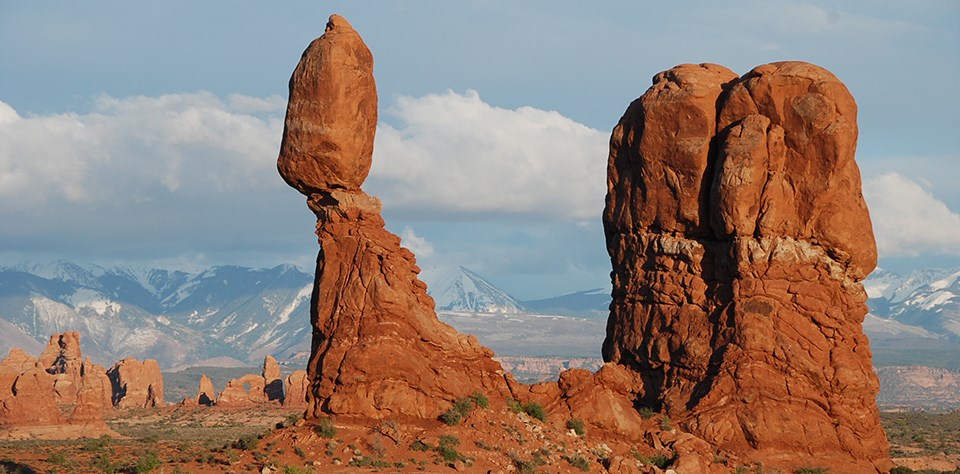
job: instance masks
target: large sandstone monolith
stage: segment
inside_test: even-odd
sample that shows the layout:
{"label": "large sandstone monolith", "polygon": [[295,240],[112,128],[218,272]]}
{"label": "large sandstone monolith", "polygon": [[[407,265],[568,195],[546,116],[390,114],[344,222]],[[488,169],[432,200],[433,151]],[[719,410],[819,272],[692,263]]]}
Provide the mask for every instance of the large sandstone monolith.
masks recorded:
{"label": "large sandstone monolith", "polygon": [[265,390],[264,377],[253,374],[247,374],[239,378],[230,380],[218,396],[215,403],[219,407],[243,407],[261,404],[268,402],[268,398]]}
{"label": "large sandstone monolith", "polygon": [[136,407],[141,408],[158,407],[163,405],[163,379],[157,360],[148,359],[141,362],[134,358],[125,358],[115,364],[107,373],[112,383],[113,403],[117,408],[127,408]]}
{"label": "large sandstone monolith", "polygon": [[871,368],[871,354],[861,326],[868,307],[861,281],[876,265],[876,247],[854,157],[857,137],[856,105],[840,80],[824,69],[800,61],[761,65],[741,78],[717,65],[681,65],[655,76],[653,86],[629,107],[611,136],[606,207],[603,218],[613,269],[613,300],[603,352],[604,359],[630,368],[643,383],[637,404],[662,409],[686,429],[720,447],[773,467],[825,466],[840,472],[880,472],[892,468],[875,401],[879,383]]}
{"label": "large sandstone monolith", "polygon": [[202,374],[199,382],[198,393],[196,397],[196,404],[204,406],[209,406],[213,405],[216,398],[216,392],[212,380],[204,374]]}
{"label": "large sandstone monolith", "polygon": [[491,358],[492,352],[437,319],[432,298],[426,295],[426,286],[417,277],[419,271],[413,253],[400,246],[400,239],[385,229],[379,200],[359,189],[370,168],[377,114],[372,55],[356,31],[342,17],[332,15],[323,36],[311,43],[290,79],[290,96],[278,167],[285,181],[307,196],[308,207],[317,215],[316,233],[320,244],[310,318],[314,331],[309,368],[313,406],[308,409],[308,418],[327,413],[383,417],[406,415],[431,418],[440,415],[455,399],[476,391],[508,395],[508,382],[500,365]]}
{"label": "large sandstone monolith", "polygon": [[275,358],[270,355],[266,355],[263,363],[262,376],[264,380],[264,392],[268,400],[282,402],[284,395],[284,390],[281,370]]}

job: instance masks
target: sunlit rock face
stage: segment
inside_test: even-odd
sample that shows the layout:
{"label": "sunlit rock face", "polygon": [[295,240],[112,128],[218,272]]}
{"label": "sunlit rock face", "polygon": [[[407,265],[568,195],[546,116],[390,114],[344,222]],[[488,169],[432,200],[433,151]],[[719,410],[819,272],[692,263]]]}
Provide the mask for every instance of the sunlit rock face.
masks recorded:
{"label": "sunlit rock face", "polygon": [[311,311],[313,341],[308,370],[308,418],[316,418],[325,413],[359,415],[380,418],[402,415],[434,418],[450,407],[453,400],[477,391],[508,396],[510,380],[488,350],[480,345],[474,337],[462,335],[437,319],[433,301],[427,294],[412,252],[400,246],[400,239],[385,229],[379,200],[359,189],[370,168],[377,117],[377,101],[371,53],[348,21],[334,14],[327,23],[326,32],[306,49],[290,81],[290,96],[278,166],[284,180],[306,196],[308,206],[317,216],[316,232],[320,246]]}
{"label": "sunlit rock face", "polygon": [[643,385],[636,404],[661,408],[686,429],[717,446],[769,465],[796,468],[814,461],[839,472],[882,472],[892,467],[875,400],[880,385],[871,368],[871,354],[861,326],[867,311],[861,280],[876,266],[876,247],[854,157],[857,139],[856,104],[844,85],[828,71],[804,62],[783,62],[759,66],[742,77],[719,65],[681,65],[654,76],[653,86],[631,104],[612,133],[608,166],[608,191],[603,219],[613,270],[613,300],[603,351],[604,359],[631,368]]}

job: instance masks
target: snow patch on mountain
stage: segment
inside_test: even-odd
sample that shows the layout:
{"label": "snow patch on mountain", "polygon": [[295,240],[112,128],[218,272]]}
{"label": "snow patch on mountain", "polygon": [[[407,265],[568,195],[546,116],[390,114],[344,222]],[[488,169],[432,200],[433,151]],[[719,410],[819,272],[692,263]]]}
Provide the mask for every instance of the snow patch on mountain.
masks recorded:
{"label": "snow patch on mountain", "polygon": [[516,299],[498,288],[475,272],[461,266],[454,267],[439,267],[423,271],[423,278],[428,286],[428,294],[434,299],[437,311],[450,311],[488,313],[521,313],[525,311],[524,306]]}

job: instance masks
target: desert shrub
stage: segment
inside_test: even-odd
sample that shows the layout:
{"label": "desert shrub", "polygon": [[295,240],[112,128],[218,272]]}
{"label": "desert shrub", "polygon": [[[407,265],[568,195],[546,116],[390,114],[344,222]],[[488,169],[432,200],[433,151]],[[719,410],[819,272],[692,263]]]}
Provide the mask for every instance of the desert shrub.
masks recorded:
{"label": "desert shrub", "polygon": [[49,463],[65,467],[72,464],[72,460],[62,451],[58,451],[48,456],[47,461]]}
{"label": "desert shrub", "polygon": [[488,397],[481,392],[477,391],[472,394],[471,398],[473,402],[478,408],[485,409],[489,407],[489,401]]}
{"label": "desert shrub", "polygon": [[545,422],[547,417],[546,413],[542,405],[538,403],[534,402],[529,402],[523,405],[523,410],[526,414],[543,422]]}
{"label": "desert shrub", "polygon": [[436,449],[436,451],[444,461],[448,462],[463,461],[465,459],[456,449],[460,442],[456,437],[449,435],[441,435],[439,438],[439,444]]}
{"label": "desert shrub", "polygon": [[85,451],[95,452],[99,452],[108,447],[112,439],[109,435],[103,435],[98,438],[92,439],[85,439],[82,444],[81,449]]}
{"label": "desert shrub", "polygon": [[458,425],[462,421],[464,414],[460,411],[454,408],[450,408],[440,416],[440,420],[449,426],[453,426]]}
{"label": "desert shrub", "polygon": [[432,448],[430,445],[421,440],[415,440],[410,446],[410,450],[421,452],[425,452],[431,450]]}
{"label": "desert shrub", "polygon": [[660,420],[660,428],[665,431],[670,431],[673,429],[671,420],[666,416],[663,416]]}
{"label": "desert shrub", "polygon": [[817,467],[801,467],[794,470],[794,474],[825,474],[829,472],[829,468]]}
{"label": "desert shrub", "polygon": [[306,454],[302,448],[298,447],[294,447],[294,452],[297,456],[301,458],[305,458],[306,456]]}
{"label": "desert shrub", "polygon": [[672,452],[669,456],[662,453],[656,453],[649,456],[645,456],[633,449],[631,453],[637,460],[646,465],[650,465],[655,466],[661,469],[664,469],[672,463],[674,457]]}
{"label": "desert shrub", "polygon": [[644,420],[652,418],[655,414],[655,412],[652,408],[648,407],[642,407],[638,409],[638,413]]}
{"label": "desert shrub", "polygon": [[162,463],[156,453],[152,451],[149,451],[138,459],[133,468],[134,473],[139,474],[144,474],[149,473],[160,467]]}
{"label": "desert shrub", "polygon": [[96,469],[105,474],[115,474],[119,472],[120,466],[112,461],[110,453],[106,452],[101,452],[91,460],[91,467]]}
{"label": "desert shrub", "polygon": [[570,464],[574,467],[582,471],[587,472],[590,468],[590,464],[588,460],[582,456],[577,455],[575,456],[565,456],[564,459]]}
{"label": "desert shrub", "polygon": [[349,466],[356,467],[362,467],[383,468],[390,467],[393,465],[386,461],[380,459],[376,459],[369,457],[364,456],[360,456],[352,459],[348,464]]}
{"label": "desert shrub", "polygon": [[313,470],[304,467],[285,465],[283,469],[283,474],[309,474],[313,472]]}
{"label": "desert shrub", "polygon": [[250,434],[242,437],[232,443],[232,448],[244,451],[248,451],[256,449],[259,442],[259,437],[254,434]]}
{"label": "desert shrub", "polygon": [[316,433],[323,438],[330,439],[335,437],[337,433],[337,428],[333,425],[333,421],[328,417],[325,417],[320,419],[315,429]]}
{"label": "desert shrub", "polygon": [[576,418],[575,419],[571,419],[567,421],[566,426],[568,429],[572,429],[579,436],[583,436],[585,433],[585,426],[583,420]]}
{"label": "desert shrub", "polygon": [[507,399],[507,406],[510,411],[514,413],[519,413],[524,411],[522,404],[516,400],[512,399]]}

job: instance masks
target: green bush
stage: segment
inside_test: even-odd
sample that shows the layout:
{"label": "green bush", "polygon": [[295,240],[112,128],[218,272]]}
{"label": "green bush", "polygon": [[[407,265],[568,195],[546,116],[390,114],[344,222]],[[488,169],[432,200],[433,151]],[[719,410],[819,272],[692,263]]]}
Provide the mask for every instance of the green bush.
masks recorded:
{"label": "green bush", "polygon": [[650,456],[645,456],[641,454],[636,450],[632,450],[631,453],[637,460],[646,465],[650,465],[655,466],[661,469],[664,469],[670,465],[673,461],[673,455],[668,456],[662,453],[657,453]]}
{"label": "green bush", "polygon": [[588,472],[590,468],[590,464],[588,460],[582,456],[578,455],[574,456],[567,456],[563,458],[574,467],[584,472]]}
{"label": "green bush", "polygon": [[580,419],[574,418],[576,419],[571,419],[567,421],[566,426],[568,429],[572,429],[579,436],[583,436],[585,433],[585,427],[584,422]]}
{"label": "green bush", "polygon": [[246,451],[250,451],[255,449],[259,443],[259,437],[254,434],[250,434],[242,437],[232,443],[232,447],[239,450]]}
{"label": "green bush", "polygon": [[133,471],[137,474],[144,474],[152,472],[161,466],[161,461],[155,452],[149,451],[138,459],[133,468]]}
{"label": "green bush", "polygon": [[478,392],[474,392],[471,398],[474,404],[481,409],[485,409],[489,407],[489,401],[488,397],[481,392],[477,391]]}
{"label": "green bush", "polygon": [[523,410],[526,414],[543,422],[545,422],[547,417],[546,413],[542,405],[538,403],[534,402],[529,402],[523,405]]}
{"label": "green bush", "polygon": [[514,413],[520,413],[524,411],[522,404],[516,400],[512,399],[507,399],[507,406],[510,411]]}
{"label": "green bush", "polygon": [[453,426],[458,425],[462,421],[464,414],[460,411],[453,407],[440,415],[440,420],[449,426]]}
{"label": "green bush", "polygon": [[337,428],[333,425],[333,421],[330,418],[326,417],[320,419],[315,429],[316,433],[323,438],[330,439],[335,437],[337,433]]}
{"label": "green bush", "polygon": [[638,409],[639,416],[640,415],[644,420],[652,418],[655,414],[654,410],[648,407],[642,407]]}
{"label": "green bush", "polygon": [[794,470],[794,474],[826,474],[830,471],[828,468],[818,467],[801,467]]}

